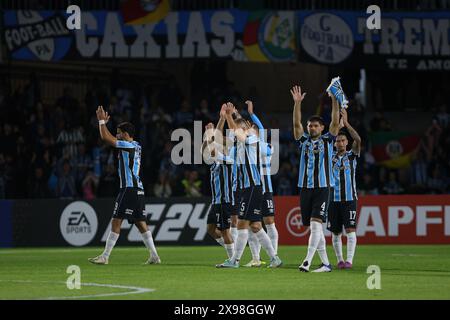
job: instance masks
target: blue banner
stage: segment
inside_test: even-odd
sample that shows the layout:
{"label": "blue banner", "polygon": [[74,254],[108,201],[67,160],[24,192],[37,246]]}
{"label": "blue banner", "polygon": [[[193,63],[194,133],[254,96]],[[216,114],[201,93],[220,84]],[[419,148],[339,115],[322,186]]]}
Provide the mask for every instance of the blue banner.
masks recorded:
{"label": "blue banner", "polygon": [[380,19],[380,29],[370,29],[367,24],[370,15],[364,12],[342,11],[262,11],[218,10],[214,11],[174,11],[167,14],[159,22],[140,25],[125,23],[121,12],[93,11],[81,13],[81,30],[69,30],[65,24],[68,16],[65,12],[43,11],[4,11],[3,40],[11,59],[48,61],[90,59],[152,59],[221,58],[239,61],[268,62],[289,62],[297,60],[330,65],[342,65],[350,67],[425,70],[450,70],[450,12],[382,13]]}

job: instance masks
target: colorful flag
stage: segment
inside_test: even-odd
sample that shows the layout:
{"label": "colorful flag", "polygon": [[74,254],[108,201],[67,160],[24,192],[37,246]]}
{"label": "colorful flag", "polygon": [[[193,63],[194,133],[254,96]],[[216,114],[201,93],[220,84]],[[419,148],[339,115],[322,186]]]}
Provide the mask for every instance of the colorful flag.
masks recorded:
{"label": "colorful flag", "polygon": [[130,25],[135,25],[151,23],[156,23],[160,21],[166,17],[170,11],[170,7],[169,0],[125,0],[121,6],[121,10],[125,24]]}
{"label": "colorful flag", "polygon": [[411,157],[417,146],[420,140],[419,136],[403,132],[375,132],[370,134],[370,138],[372,145],[372,153],[377,163],[389,168],[401,168],[409,166],[411,162]]}

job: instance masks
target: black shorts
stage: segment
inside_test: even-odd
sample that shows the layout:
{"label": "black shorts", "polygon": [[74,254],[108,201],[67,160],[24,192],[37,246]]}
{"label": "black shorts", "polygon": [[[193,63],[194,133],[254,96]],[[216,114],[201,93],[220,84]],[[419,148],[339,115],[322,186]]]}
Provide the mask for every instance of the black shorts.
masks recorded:
{"label": "black shorts", "polygon": [[233,211],[233,207],[232,205],[228,203],[223,203],[225,204],[212,204],[209,210],[207,218],[207,224],[215,224],[218,229],[221,230],[225,230],[230,228],[231,220],[231,212]]}
{"label": "black shorts", "polygon": [[344,226],[345,229],[352,228],[356,228],[357,222],[356,224],[357,216],[356,218],[357,206],[357,201],[336,202],[332,201],[330,204],[328,211],[328,218],[327,229],[335,234],[342,233],[342,227]]}
{"label": "black shorts", "polygon": [[134,223],[138,221],[145,221],[146,219],[144,212],[145,211],[144,196],[144,190],[136,188],[125,188],[121,189],[116,199],[114,208],[113,213],[113,218],[120,219],[127,219],[130,224]]}
{"label": "black shorts", "polygon": [[332,193],[332,188],[316,188],[312,189],[302,188],[300,191],[300,206],[303,226],[310,226],[310,219],[313,218],[321,219],[325,223],[327,219],[327,213],[328,207],[330,200],[330,196]]}
{"label": "black shorts", "polygon": [[273,197],[273,193],[271,192],[267,192],[263,194],[263,198],[261,206],[261,210],[262,214],[263,217],[274,216],[275,212],[274,207]]}
{"label": "black shorts", "polygon": [[247,220],[251,222],[255,222],[262,221],[261,207],[262,197],[263,199],[262,190],[262,186],[253,186],[253,187],[242,189],[241,194],[239,210],[239,219],[243,220]]}
{"label": "black shorts", "polygon": [[239,189],[235,190],[237,191],[233,191],[234,195],[234,203],[232,210],[231,215],[236,216],[238,215],[240,206],[240,196],[242,191]]}

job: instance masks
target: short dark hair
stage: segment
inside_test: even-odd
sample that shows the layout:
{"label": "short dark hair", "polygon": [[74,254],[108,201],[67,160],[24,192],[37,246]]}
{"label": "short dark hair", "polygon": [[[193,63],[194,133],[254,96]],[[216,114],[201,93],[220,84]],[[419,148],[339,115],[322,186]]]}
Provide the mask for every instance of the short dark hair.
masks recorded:
{"label": "short dark hair", "polygon": [[134,125],[129,122],[122,122],[116,127],[119,129],[124,132],[128,133],[128,135],[132,138],[133,138],[135,133],[135,129]]}
{"label": "short dark hair", "polygon": [[311,116],[308,120],[308,122],[319,122],[320,125],[324,125],[324,121],[322,117],[317,115],[315,115]]}
{"label": "short dark hair", "polygon": [[339,131],[336,137],[339,136],[344,136],[348,139],[347,133],[346,132],[341,130],[342,131]]}

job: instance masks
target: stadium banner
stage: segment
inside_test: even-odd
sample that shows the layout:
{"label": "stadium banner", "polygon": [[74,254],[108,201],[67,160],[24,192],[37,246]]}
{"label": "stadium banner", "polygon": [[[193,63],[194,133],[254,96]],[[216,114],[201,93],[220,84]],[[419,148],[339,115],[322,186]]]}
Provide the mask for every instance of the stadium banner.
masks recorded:
{"label": "stadium banner", "polygon": [[[110,221],[116,199],[98,199],[90,201],[74,200],[16,200],[11,202],[12,247],[45,246],[103,246],[110,230]],[[176,245],[205,245],[217,243],[207,235],[206,228],[207,213],[209,209],[210,199],[206,198],[191,199],[185,198],[161,200],[146,197],[145,209],[149,228],[152,232],[155,243],[159,245],[171,244]],[[142,238],[137,228],[124,220],[118,245],[142,245]],[[6,218],[0,225],[7,222]]]}
{"label": "stadium banner", "polygon": [[[98,199],[90,201],[74,200],[22,200],[0,201],[0,243],[1,247],[60,246],[103,246],[110,229],[110,221],[115,199]],[[358,202],[358,223],[357,228],[358,244],[450,244],[450,195],[420,195],[382,196],[361,196]],[[206,233],[206,220],[211,198],[182,198],[166,199],[146,198],[145,208],[147,216],[147,222],[157,245],[218,245]],[[275,219],[280,238],[279,245],[306,245],[308,241],[308,232],[301,222],[301,215],[298,196],[276,196],[274,199],[276,212]],[[118,244],[123,245],[142,245],[142,239],[136,227],[124,221]],[[326,230],[325,235],[330,238],[330,232]]]}
{"label": "stadium banner", "polygon": [[[358,201],[357,212],[357,230],[358,244],[450,244],[450,195],[381,195],[379,196],[361,196]],[[290,197],[274,197],[276,212],[276,225],[279,232],[279,243],[287,245],[307,244],[309,235],[308,231],[301,223],[301,213],[298,196]],[[324,223],[325,236],[331,237],[331,233],[327,230]]]}
{"label": "stadium banner", "polygon": [[[163,1],[158,8],[134,8],[135,0],[128,0],[129,8],[118,11],[86,11],[81,13],[81,30],[69,30],[66,26],[67,13],[63,11],[4,11],[3,41],[10,59],[47,61],[93,59],[147,59],[220,58],[238,61],[281,62],[302,61],[330,65],[341,65],[354,68],[373,68],[423,70],[450,70],[450,12],[382,12],[380,30],[369,30],[366,25],[369,15],[362,11],[247,11],[241,10],[167,11]],[[155,21],[145,24],[135,24],[137,21]]]}

